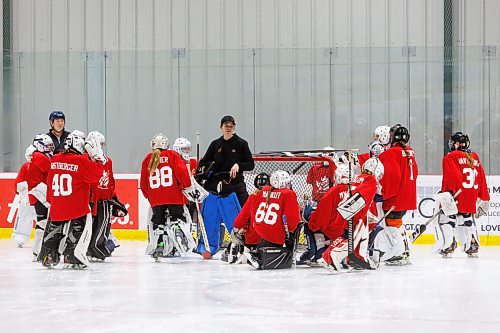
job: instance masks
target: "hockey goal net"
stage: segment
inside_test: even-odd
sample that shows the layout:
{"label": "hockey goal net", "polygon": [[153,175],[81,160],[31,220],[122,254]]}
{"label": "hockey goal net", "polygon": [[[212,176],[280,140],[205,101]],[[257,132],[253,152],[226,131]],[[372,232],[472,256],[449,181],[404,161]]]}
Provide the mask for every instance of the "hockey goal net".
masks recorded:
{"label": "hockey goal net", "polygon": [[[328,189],[333,184],[335,167],[334,161],[330,158],[325,156],[266,156],[254,155],[255,166],[253,170],[244,173],[246,187],[249,194],[253,193],[256,189],[254,185],[254,180],[257,175],[264,172],[270,176],[275,170],[283,170],[288,172],[292,176],[291,187],[295,192],[298,202],[302,210],[306,204],[312,200],[317,201]],[[304,244],[304,238],[302,232],[299,239],[299,244]],[[229,235],[226,233],[225,241],[230,241]]]}

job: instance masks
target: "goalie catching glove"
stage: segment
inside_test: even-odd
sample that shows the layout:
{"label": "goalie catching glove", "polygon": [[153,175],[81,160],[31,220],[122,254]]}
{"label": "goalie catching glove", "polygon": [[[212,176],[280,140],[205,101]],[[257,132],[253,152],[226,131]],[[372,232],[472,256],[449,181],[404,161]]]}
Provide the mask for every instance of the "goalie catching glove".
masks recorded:
{"label": "goalie catching glove", "polygon": [[480,199],[478,199],[477,202],[477,210],[476,217],[480,217],[488,214],[490,203],[488,199],[488,201],[484,201]]}
{"label": "goalie catching glove", "polygon": [[366,204],[365,199],[358,193],[356,193],[340,204],[337,208],[337,210],[345,220],[349,220],[353,218]]}

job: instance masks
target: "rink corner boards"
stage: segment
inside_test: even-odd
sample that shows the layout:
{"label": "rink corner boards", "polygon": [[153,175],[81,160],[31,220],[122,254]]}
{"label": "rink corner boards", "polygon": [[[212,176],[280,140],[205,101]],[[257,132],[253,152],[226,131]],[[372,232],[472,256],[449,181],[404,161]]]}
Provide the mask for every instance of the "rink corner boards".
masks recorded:
{"label": "rink corner boards", "polygon": [[[147,230],[127,230],[113,229],[113,233],[119,240],[136,241],[147,241]],[[480,235],[480,244],[483,246],[500,246],[500,235]],[[425,234],[419,237],[419,239],[413,244],[420,245],[430,245],[434,244],[435,240],[433,235],[429,234]],[[10,239],[12,232],[13,228],[0,228],[0,239]],[[33,238],[34,232],[32,232],[31,239]]]}

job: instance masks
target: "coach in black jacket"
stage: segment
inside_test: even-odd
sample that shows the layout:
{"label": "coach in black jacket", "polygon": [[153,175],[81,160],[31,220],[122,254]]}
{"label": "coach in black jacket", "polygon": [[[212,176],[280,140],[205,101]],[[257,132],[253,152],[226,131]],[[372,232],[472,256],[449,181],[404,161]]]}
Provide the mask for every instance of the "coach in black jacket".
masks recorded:
{"label": "coach in black jacket", "polygon": [[55,147],[54,154],[61,152],[64,148],[64,143],[70,132],[65,130],[65,114],[61,111],[53,111],[49,116],[49,121],[51,128],[47,134],[51,137]]}

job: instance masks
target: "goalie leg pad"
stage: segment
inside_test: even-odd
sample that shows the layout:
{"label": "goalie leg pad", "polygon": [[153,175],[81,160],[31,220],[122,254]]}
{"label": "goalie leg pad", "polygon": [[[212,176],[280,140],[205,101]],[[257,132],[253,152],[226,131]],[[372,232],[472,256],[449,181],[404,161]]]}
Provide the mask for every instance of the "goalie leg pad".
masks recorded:
{"label": "goalie leg pad", "polygon": [[274,269],[284,269],[291,268],[293,263],[293,256],[292,252],[289,248],[283,247],[258,247],[258,256],[261,260],[261,264],[259,269],[263,270]]}
{"label": "goalie leg pad", "polygon": [[454,235],[454,231],[456,226],[457,219],[457,215],[451,215],[441,221],[439,219],[437,228],[440,228],[440,231],[436,231],[435,235],[437,239],[440,235],[442,237],[441,246],[436,248],[439,253],[445,257],[449,257],[454,251],[457,246]]}
{"label": "goalie leg pad", "polygon": [[92,235],[88,251],[88,255],[102,260],[112,255],[107,246],[110,229],[111,221],[112,204],[108,201],[99,201],[97,204],[97,216],[93,217],[93,222]]}
{"label": "goalie leg pad", "polygon": [[[86,215],[69,221],[69,230],[65,244],[66,244],[65,248],[62,254],[65,256],[65,264],[76,265],[89,265],[88,258],[87,260],[86,255],[91,236],[92,226],[91,216]],[[83,252],[83,259],[80,251]],[[89,227],[86,227],[88,223]],[[83,246],[84,250],[81,250]],[[80,253],[75,253],[78,251]]]}
{"label": "goalie leg pad", "polygon": [[385,261],[400,256],[404,253],[405,249],[402,233],[400,229],[401,228],[391,227],[388,226],[378,233],[375,238],[374,245],[374,250],[380,252],[380,261]]}
{"label": "goalie leg pad", "polygon": [[218,207],[225,227],[229,234],[232,233],[234,221],[237,216],[241,210],[241,207],[236,194],[232,192],[230,195],[223,197],[219,197],[217,201]]}
{"label": "goalie leg pad", "polygon": [[40,253],[42,241],[43,240],[45,228],[47,224],[48,209],[39,201],[37,201],[34,206],[37,216],[37,220],[35,228],[35,236],[34,241],[32,247],[33,254],[37,256]]}
{"label": "goalie leg pad", "polygon": [[341,236],[332,242],[332,243],[324,253],[322,257],[327,264],[335,271],[339,272],[343,269],[341,264],[343,260],[347,257],[348,253],[348,239],[343,236]]}
{"label": "goalie leg pad", "polygon": [[54,223],[55,222],[50,221],[46,227],[45,233],[41,247],[42,247],[39,256],[39,261],[41,261],[44,266],[48,267],[52,267],[58,264],[60,260],[60,248],[61,242],[64,238],[64,230],[65,226],[68,222],[67,221]]}
{"label": "goalie leg pad", "polygon": [[461,244],[461,248],[463,252],[469,255],[476,255],[479,249],[479,240],[475,223],[472,218],[472,214],[468,213],[458,213],[457,216],[457,226],[455,230],[455,234],[458,240]]}
{"label": "goalie leg pad", "polygon": [[13,230],[12,237],[17,243],[18,247],[22,247],[29,239],[32,229],[33,225],[33,221],[36,219],[36,215],[34,207],[28,204],[20,204],[18,210]]}
{"label": "goalie leg pad", "polygon": [[[218,252],[219,248],[220,229],[220,225],[222,221],[222,218],[217,201],[219,196],[210,193],[207,198],[203,201],[201,211],[201,216],[203,219],[205,229],[207,236],[207,240],[210,246],[210,253],[213,255]],[[206,248],[204,242],[201,232],[198,232],[198,244],[196,252],[201,254],[205,252]]]}

